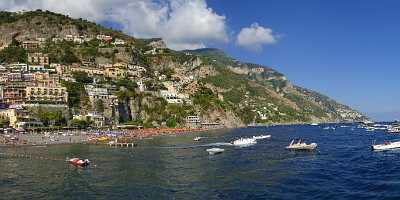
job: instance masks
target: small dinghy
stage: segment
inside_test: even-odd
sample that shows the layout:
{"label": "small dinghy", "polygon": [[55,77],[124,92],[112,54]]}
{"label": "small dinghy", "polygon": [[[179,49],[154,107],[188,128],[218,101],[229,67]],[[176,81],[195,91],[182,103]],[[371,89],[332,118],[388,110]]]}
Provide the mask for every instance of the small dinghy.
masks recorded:
{"label": "small dinghy", "polygon": [[212,148],[205,150],[211,155],[219,154],[225,151],[223,150],[225,149],[217,148]]}
{"label": "small dinghy", "polygon": [[372,150],[380,151],[387,150],[396,149],[400,148],[400,141],[395,142],[385,141],[384,144],[382,144],[372,145]]}
{"label": "small dinghy", "polygon": [[257,140],[253,138],[241,138],[239,139],[238,139],[232,142],[233,145],[238,146],[249,146],[257,143]]}
{"label": "small dinghy", "polygon": [[300,139],[295,143],[295,140],[292,140],[290,144],[286,148],[286,149],[293,150],[314,150],[317,146],[317,144],[315,143],[307,144]]}
{"label": "small dinghy", "polygon": [[196,137],[192,140],[195,141],[199,141],[203,138],[201,137]]}
{"label": "small dinghy", "polygon": [[253,136],[253,139],[257,140],[266,139],[271,137],[271,135],[260,135],[258,136]]}
{"label": "small dinghy", "polygon": [[85,160],[78,158],[71,158],[73,159],[69,159],[68,162],[73,165],[79,167],[86,167],[90,165],[90,161],[87,159],[83,159]]}

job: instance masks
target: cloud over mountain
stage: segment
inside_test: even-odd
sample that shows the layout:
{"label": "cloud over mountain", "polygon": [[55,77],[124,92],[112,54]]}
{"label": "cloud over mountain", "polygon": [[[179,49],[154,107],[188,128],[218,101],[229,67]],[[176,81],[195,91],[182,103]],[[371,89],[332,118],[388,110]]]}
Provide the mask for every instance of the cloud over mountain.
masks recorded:
{"label": "cloud over mountain", "polygon": [[272,29],[261,26],[257,23],[253,23],[250,27],[246,27],[241,29],[241,30],[237,36],[237,40],[236,41],[237,45],[241,46],[248,49],[258,51],[262,50],[263,46],[266,45],[272,44],[277,42],[277,36],[273,34],[273,30]]}
{"label": "cloud over mountain", "polygon": [[106,21],[119,24],[123,31],[137,37],[147,38],[152,37],[160,37],[164,39],[169,47],[177,50],[186,49],[192,49],[204,47],[209,43],[216,42],[224,42],[228,41],[226,22],[225,16],[219,14],[209,8],[205,0],[115,0],[111,1],[107,0],[81,0],[77,1],[65,0],[9,0],[0,2],[0,9],[12,11],[41,9],[66,14],[78,18],[80,17],[98,22]]}

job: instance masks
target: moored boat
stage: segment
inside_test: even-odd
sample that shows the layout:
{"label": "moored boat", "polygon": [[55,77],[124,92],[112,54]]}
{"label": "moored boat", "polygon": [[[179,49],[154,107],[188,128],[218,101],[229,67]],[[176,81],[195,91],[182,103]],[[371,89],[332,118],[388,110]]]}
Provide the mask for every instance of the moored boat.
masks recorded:
{"label": "moored boat", "polygon": [[211,148],[206,150],[210,155],[219,154],[225,151],[223,150],[225,149],[217,148]]}
{"label": "moored boat", "polygon": [[233,145],[238,146],[249,146],[257,143],[257,140],[253,138],[241,138],[239,139],[238,139],[232,142]]}
{"label": "moored boat", "polygon": [[73,165],[79,167],[86,167],[90,165],[90,161],[88,159],[72,158],[73,159],[69,159],[68,162]]}
{"label": "moored boat", "polygon": [[195,141],[199,141],[203,138],[201,137],[196,137],[192,140]]}
{"label": "moored boat", "polygon": [[253,139],[257,140],[266,139],[271,137],[271,135],[260,135],[258,136],[253,136]]}
{"label": "moored boat", "polygon": [[386,141],[382,144],[372,145],[372,150],[378,150],[376,151],[383,150],[387,150],[396,149],[400,148],[400,141],[394,142]]}
{"label": "moored boat", "polygon": [[307,144],[300,139],[296,142],[294,141],[296,140],[292,140],[290,144],[286,148],[286,149],[293,150],[314,150],[317,146],[317,144],[315,143]]}

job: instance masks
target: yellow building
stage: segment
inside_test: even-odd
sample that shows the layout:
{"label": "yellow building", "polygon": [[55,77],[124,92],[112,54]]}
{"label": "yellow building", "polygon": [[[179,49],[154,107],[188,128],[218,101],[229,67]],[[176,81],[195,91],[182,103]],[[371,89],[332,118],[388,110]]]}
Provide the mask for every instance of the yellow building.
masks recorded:
{"label": "yellow building", "polygon": [[71,72],[84,72],[88,74],[89,76],[93,76],[96,75],[101,76],[105,75],[103,70],[95,68],[91,68],[77,67],[72,67],[74,68],[70,68]]}
{"label": "yellow building", "polygon": [[26,98],[27,102],[32,102],[30,103],[39,102],[48,102],[62,104],[66,104],[68,101],[68,96],[67,89],[64,87],[48,87],[37,86],[33,87],[27,87],[26,90]]}
{"label": "yellow building", "polygon": [[110,68],[106,68],[105,71],[105,76],[107,77],[116,79],[125,78],[127,77],[128,73],[127,69],[117,68],[118,67],[114,67]]}
{"label": "yellow building", "polygon": [[28,62],[32,64],[47,65],[49,65],[49,59],[48,54],[38,53],[29,53],[28,56]]}
{"label": "yellow building", "polygon": [[42,73],[38,72],[33,74],[33,77],[36,83],[36,86],[47,87],[57,87],[60,85],[58,80],[59,78],[59,76],[57,75],[46,73]]}

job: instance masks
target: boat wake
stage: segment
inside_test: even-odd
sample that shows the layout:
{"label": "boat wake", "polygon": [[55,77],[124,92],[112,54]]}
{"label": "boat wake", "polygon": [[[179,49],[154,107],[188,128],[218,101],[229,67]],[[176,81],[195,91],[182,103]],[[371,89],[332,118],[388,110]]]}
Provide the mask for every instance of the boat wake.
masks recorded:
{"label": "boat wake", "polygon": [[183,146],[175,146],[161,147],[159,148],[174,149],[188,149],[192,148],[207,147],[225,146],[230,146],[234,145],[230,143],[226,143],[220,142],[221,143],[217,143],[201,144],[197,145]]}

